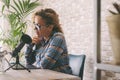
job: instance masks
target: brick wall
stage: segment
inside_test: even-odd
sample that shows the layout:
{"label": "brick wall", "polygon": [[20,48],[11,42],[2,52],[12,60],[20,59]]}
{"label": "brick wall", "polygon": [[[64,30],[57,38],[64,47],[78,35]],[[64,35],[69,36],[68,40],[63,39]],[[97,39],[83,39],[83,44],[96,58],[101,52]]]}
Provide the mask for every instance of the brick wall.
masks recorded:
{"label": "brick wall", "polygon": [[[84,80],[93,80],[93,70],[94,54],[94,44],[95,40],[94,35],[94,0],[41,0],[39,1],[43,4],[36,10],[43,8],[51,8],[55,10],[59,15],[60,21],[62,28],[63,28],[67,43],[68,47],[69,53],[76,54],[86,54],[87,58],[86,59],[84,73]],[[107,10],[109,8],[111,8],[112,2],[117,0],[102,0],[102,34],[102,39],[101,43],[102,45],[101,49],[102,55],[102,62],[106,62],[111,60],[112,58],[112,52],[111,45],[109,37],[108,29],[105,19],[106,21],[105,17],[109,14]],[[119,80],[119,76],[120,74],[115,73],[107,71],[108,72],[103,72],[103,75],[102,80]],[[33,33],[29,31],[30,27],[28,30],[28,31],[31,35]],[[31,25],[30,23],[29,26]]]}
{"label": "brick wall", "polygon": [[[95,41],[94,34],[94,0],[59,0],[41,0],[40,2],[44,5],[39,8],[51,8],[55,10],[59,15],[62,28],[63,28],[67,43],[69,51],[69,53],[78,54],[86,54],[87,56],[85,65],[84,80],[93,80],[93,70],[94,54],[94,39]],[[102,44],[101,50],[102,58],[102,62],[110,62],[110,61],[112,58],[112,52],[110,40],[109,36],[108,29],[105,16],[106,17],[109,14],[107,10],[109,8],[111,8],[112,2],[117,0],[102,0],[102,30],[101,28],[102,33],[100,34],[102,34],[101,38],[102,38],[101,44]],[[112,79],[110,80],[114,79],[117,80],[119,74],[117,74],[112,72],[106,71],[108,72],[103,72],[104,74],[102,78],[102,80],[105,79],[107,80]],[[107,74],[111,74],[112,75],[107,75]]]}

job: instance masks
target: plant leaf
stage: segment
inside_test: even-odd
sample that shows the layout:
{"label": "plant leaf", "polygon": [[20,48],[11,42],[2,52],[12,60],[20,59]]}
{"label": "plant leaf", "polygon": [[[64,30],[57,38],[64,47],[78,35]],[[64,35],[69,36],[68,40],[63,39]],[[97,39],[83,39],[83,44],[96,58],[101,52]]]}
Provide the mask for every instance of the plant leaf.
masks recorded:
{"label": "plant leaf", "polygon": [[113,5],[119,14],[120,14],[120,7],[117,3],[113,3]]}
{"label": "plant leaf", "polygon": [[119,13],[116,13],[110,10],[107,10],[114,15],[117,15]]}
{"label": "plant leaf", "polygon": [[19,4],[14,0],[13,1],[16,7],[17,11],[19,11],[18,15],[19,14],[23,13],[22,12],[22,10],[20,6],[20,2]]}
{"label": "plant leaf", "polygon": [[3,5],[2,8],[2,14],[3,14],[5,7],[5,5]]}

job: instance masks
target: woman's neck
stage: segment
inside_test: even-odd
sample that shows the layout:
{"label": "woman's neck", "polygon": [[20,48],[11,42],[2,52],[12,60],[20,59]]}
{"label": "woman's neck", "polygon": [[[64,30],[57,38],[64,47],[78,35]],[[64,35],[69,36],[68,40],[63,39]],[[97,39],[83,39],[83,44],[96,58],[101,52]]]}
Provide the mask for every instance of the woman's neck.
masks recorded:
{"label": "woman's neck", "polygon": [[52,36],[53,32],[48,32],[46,36],[44,36],[44,39],[47,40]]}
{"label": "woman's neck", "polygon": [[49,38],[50,37],[44,37],[44,38],[46,42]]}

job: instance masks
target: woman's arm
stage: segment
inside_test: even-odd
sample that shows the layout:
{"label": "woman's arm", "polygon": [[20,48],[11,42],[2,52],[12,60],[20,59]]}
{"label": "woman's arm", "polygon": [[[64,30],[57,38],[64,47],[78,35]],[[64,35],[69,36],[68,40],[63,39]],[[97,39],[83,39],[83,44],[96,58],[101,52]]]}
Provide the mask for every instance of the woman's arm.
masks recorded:
{"label": "woman's arm", "polygon": [[55,36],[51,42],[50,43],[44,56],[41,60],[40,63],[40,67],[46,69],[50,69],[54,67],[54,65],[59,58],[63,52],[62,46],[65,44],[63,44],[64,38],[63,36]]}

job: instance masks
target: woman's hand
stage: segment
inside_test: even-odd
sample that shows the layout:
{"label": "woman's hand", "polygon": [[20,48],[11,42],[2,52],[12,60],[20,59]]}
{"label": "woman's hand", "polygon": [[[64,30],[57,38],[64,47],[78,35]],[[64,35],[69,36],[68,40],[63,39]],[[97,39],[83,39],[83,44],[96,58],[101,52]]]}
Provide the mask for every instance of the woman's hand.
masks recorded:
{"label": "woman's hand", "polygon": [[35,36],[34,38],[33,36],[32,43],[37,44],[39,44],[41,42],[41,38],[37,36]]}

